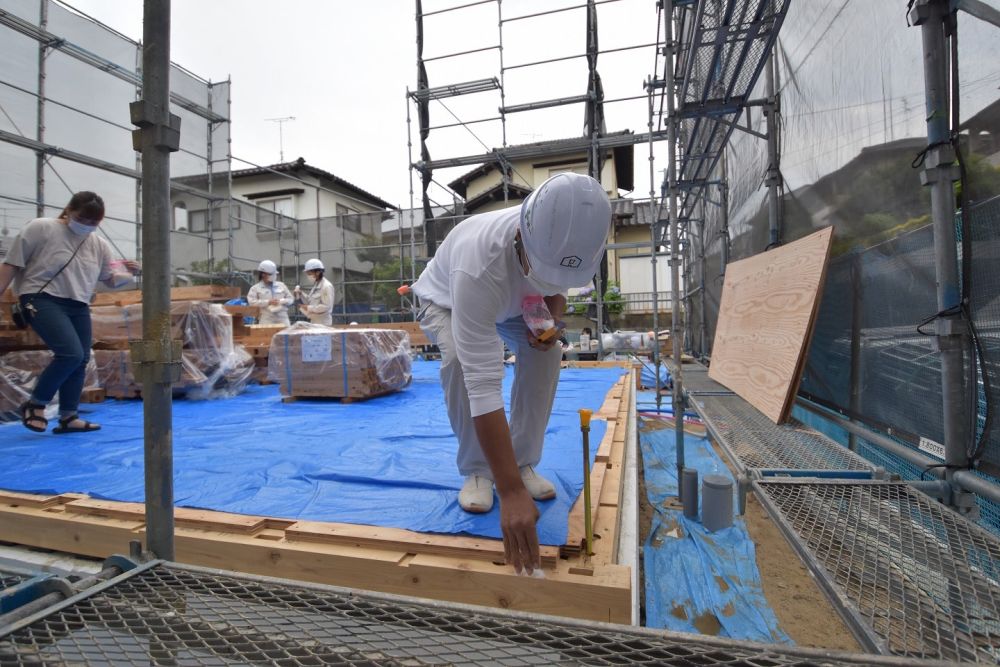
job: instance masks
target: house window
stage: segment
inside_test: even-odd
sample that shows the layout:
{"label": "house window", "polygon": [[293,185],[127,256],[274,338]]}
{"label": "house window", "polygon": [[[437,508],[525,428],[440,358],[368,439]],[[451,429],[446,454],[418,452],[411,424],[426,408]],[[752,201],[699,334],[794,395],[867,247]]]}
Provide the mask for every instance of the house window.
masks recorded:
{"label": "house window", "polygon": [[280,197],[282,198],[264,199],[256,201],[258,207],[257,212],[258,232],[279,229],[288,229],[293,226],[294,218],[294,203],[292,197]]}
{"label": "house window", "polygon": [[341,227],[346,230],[357,233],[362,233],[362,223],[363,215],[353,210],[348,207],[338,203],[336,206],[336,214],[340,221]]}
{"label": "house window", "polygon": [[174,231],[185,232],[189,230],[188,212],[185,202],[178,202],[174,204],[173,213],[172,227]]}
{"label": "house window", "polygon": [[[208,231],[208,219],[210,208],[186,212],[188,230],[193,233],[204,233]],[[212,231],[227,231],[229,227],[228,215],[231,209],[227,205],[211,209]],[[241,212],[240,206],[232,206],[232,229],[240,228]]]}

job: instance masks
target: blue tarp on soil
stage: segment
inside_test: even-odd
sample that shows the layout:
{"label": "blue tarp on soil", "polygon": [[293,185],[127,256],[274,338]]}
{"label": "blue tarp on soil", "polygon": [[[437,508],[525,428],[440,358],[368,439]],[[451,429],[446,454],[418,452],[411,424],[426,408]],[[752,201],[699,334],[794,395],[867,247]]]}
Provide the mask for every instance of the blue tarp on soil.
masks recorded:
{"label": "blue tarp on soil", "polygon": [[[490,514],[474,515],[463,512],[456,503],[462,480],[454,463],[458,445],[449,425],[438,379],[439,362],[418,361],[413,364],[413,383],[400,393],[356,403],[305,401],[282,404],[277,386],[251,386],[244,394],[230,399],[173,402],[175,505],[282,518],[390,526],[424,532],[455,533],[500,537],[498,503]],[[17,423],[0,426],[0,489],[37,493],[83,492],[98,498],[137,502],[144,501],[142,403],[137,401],[111,401],[83,406],[86,417],[103,425],[100,433],[61,435],[31,433]],[[539,538],[543,544],[558,545],[565,543],[569,509],[583,486],[578,408],[598,409],[623,369],[563,369],[539,471],[557,485],[558,499],[540,503]],[[599,444],[607,424],[594,421],[590,440]],[[508,407],[513,370],[508,368],[503,388]]]}
{"label": "blue tarp on soil", "polygon": [[[686,520],[681,510],[664,507],[664,501],[677,495],[676,440],[673,425],[653,419],[642,419],[640,423],[640,440],[647,499],[655,511],[651,530],[643,551],[647,626],[672,630],[771,643],[793,643],[782,630],[762,591],[754,545],[741,518],[736,517],[732,527],[708,534],[699,521]],[[685,465],[699,471],[699,484],[707,473],[733,477],[706,439],[685,432]],[[638,410],[655,409],[647,404],[655,398],[651,392],[642,392]],[[669,398],[665,398],[665,408],[669,410]]]}

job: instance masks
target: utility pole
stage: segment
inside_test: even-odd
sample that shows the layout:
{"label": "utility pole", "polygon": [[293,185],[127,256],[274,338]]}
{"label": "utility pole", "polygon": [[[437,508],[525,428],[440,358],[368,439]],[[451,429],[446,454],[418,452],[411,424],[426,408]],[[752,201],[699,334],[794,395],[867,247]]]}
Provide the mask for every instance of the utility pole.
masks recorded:
{"label": "utility pole", "polygon": [[284,162],[283,143],[283,124],[297,119],[292,116],[288,117],[268,118],[265,121],[277,123],[279,128],[279,150],[280,162]]}

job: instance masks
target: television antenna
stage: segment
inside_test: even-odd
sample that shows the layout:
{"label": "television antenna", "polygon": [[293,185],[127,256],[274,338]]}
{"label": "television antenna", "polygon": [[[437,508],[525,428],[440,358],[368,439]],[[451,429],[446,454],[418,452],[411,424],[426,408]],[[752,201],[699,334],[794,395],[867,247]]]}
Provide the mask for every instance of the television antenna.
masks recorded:
{"label": "television antenna", "polygon": [[288,117],[267,118],[266,121],[277,123],[279,128],[279,148],[280,162],[284,162],[283,143],[283,124],[297,119],[293,116]]}

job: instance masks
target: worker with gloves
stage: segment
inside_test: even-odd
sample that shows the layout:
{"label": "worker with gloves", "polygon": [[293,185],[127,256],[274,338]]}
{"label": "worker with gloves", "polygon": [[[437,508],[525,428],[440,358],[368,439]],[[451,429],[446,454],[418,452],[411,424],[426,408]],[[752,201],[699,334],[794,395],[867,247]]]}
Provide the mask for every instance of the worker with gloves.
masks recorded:
{"label": "worker with gloves", "polygon": [[[441,377],[450,423],[459,441],[457,465],[465,480],[459,495],[459,505],[468,512],[488,512],[492,507],[494,485],[498,494],[506,559],[519,571],[539,567],[539,547],[536,526],[539,513],[534,501],[555,498],[555,486],[533,469],[540,461],[560,368],[561,352],[555,337],[543,342],[536,337],[542,332],[529,330],[521,311],[525,297],[541,296],[556,322],[564,314],[567,289],[588,284],[598,269],[611,225],[611,205],[600,183],[589,176],[563,172],[546,180],[520,205],[473,216],[453,228],[411,290],[422,300],[418,317],[421,327],[441,353]],[[516,356],[510,419],[508,424],[501,388],[504,374],[501,339]]]}
{"label": "worker with gloves", "polygon": [[316,258],[307,260],[304,266],[305,273],[313,283],[311,289],[304,293],[300,286],[295,287],[294,294],[296,302],[300,304],[299,309],[313,324],[332,325],[332,311],[334,300],[334,286],[324,276],[324,266],[321,260]]}
{"label": "worker with gloves", "polygon": [[259,281],[250,288],[247,295],[248,304],[259,308],[258,324],[273,326],[289,326],[290,322],[287,308],[294,302],[294,298],[284,283],[276,280],[277,268],[274,262],[269,260],[265,260],[260,262],[257,270]]}

